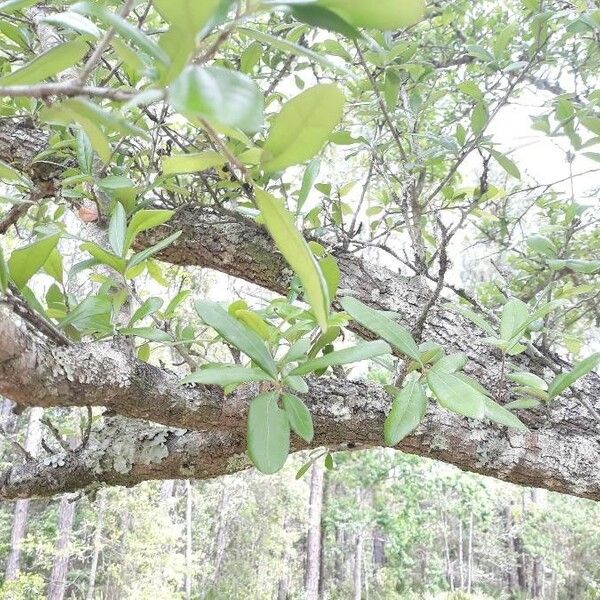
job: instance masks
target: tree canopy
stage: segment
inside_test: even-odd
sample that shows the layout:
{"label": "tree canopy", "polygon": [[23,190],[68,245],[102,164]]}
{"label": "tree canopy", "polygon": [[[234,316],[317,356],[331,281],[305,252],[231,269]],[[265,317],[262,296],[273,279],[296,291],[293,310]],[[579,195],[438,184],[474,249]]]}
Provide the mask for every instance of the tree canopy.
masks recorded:
{"label": "tree canopy", "polygon": [[0,219],[0,393],[21,408],[44,407],[51,434],[40,457],[25,454],[0,480],[0,498],[12,499],[159,479],[210,478],[254,466],[266,474],[280,470],[292,450],[314,448],[300,474],[339,449],[387,445],[510,481],[600,500],[600,388],[598,343],[600,250],[596,174],[600,169],[600,97],[598,90],[600,10],[586,2],[522,0],[495,2],[388,0],[371,5],[349,0],[52,2],[0,1],[0,171],[6,208]]}

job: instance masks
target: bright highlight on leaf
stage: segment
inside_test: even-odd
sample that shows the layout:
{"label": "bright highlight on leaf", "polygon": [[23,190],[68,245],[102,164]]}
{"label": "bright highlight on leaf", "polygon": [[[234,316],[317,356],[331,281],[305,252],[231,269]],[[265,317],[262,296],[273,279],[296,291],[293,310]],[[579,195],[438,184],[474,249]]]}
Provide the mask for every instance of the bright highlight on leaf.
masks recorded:
{"label": "bright highlight on leaf", "polygon": [[304,238],[296,227],[292,216],[278,199],[259,188],[255,188],[255,200],[265,224],[277,247],[299,278],[302,284],[306,298],[322,331],[326,331],[328,327],[330,299],[326,282],[317,262]]}
{"label": "bright highlight on leaf", "polygon": [[301,163],[315,156],[323,147],[332,131],[341,121],[345,97],[335,84],[321,84],[308,89],[287,102],[273,120],[263,150],[261,165],[268,173],[282,170],[289,166]]}

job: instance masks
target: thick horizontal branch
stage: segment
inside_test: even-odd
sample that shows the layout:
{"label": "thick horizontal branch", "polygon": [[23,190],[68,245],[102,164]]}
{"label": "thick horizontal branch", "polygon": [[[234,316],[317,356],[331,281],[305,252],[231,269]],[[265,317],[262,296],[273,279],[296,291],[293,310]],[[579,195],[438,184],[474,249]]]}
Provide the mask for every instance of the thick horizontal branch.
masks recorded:
{"label": "thick horizontal branch", "polygon": [[[155,421],[179,429],[176,433],[168,434],[155,462],[142,460],[146,446],[137,442],[155,438],[154,432],[165,430],[122,419],[117,422],[140,428],[115,441],[113,430],[102,428],[83,453],[64,455],[64,465],[28,463],[8,474],[0,491],[0,497],[8,498],[70,491],[98,483],[133,485],[141,480],[186,477],[214,477],[248,465],[239,455],[243,452],[246,414],[249,399],[256,393],[253,387],[225,396],[216,388],[179,386],[173,374],[142,362],[132,356],[127,346],[111,343],[74,344],[66,347],[53,346],[29,331],[21,320],[5,308],[0,313],[0,393],[24,406],[107,406],[122,415]],[[567,421],[556,423],[549,412],[542,420],[539,413],[529,418],[530,433],[516,433],[487,423],[466,420],[432,404],[426,418],[415,434],[403,441],[400,448],[409,452],[446,461],[462,468],[514,482],[600,500],[600,437],[590,429]],[[305,399],[314,417],[316,435],[313,445],[337,448],[382,446],[382,425],[391,401],[382,387],[373,383],[333,378],[319,378],[310,381],[310,389]],[[109,466],[123,463],[115,454],[129,457],[130,468]],[[194,454],[189,448],[204,447],[204,452]]]}

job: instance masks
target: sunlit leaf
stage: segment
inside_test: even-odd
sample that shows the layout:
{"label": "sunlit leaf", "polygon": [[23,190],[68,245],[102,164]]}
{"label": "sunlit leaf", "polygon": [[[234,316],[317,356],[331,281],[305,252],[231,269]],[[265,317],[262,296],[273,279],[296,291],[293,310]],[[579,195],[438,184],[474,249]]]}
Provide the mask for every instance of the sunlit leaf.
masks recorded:
{"label": "sunlit leaf", "polygon": [[51,253],[55,249],[61,234],[55,234],[40,238],[28,245],[14,250],[11,255],[8,261],[8,267],[11,278],[17,288],[22,288],[31,278],[36,273],[41,269],[48,259]]}

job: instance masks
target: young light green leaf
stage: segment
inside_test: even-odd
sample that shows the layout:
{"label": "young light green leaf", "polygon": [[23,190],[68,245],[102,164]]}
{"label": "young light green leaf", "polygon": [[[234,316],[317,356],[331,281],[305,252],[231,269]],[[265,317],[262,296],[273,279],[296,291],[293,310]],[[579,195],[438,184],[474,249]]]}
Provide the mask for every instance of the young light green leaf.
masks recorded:
{"label": "young light green leaf", "polygon": [[417,23],[423,18],[425,10],[425,4],[424,0],[381,0],[375,3],[367,3],[362,0],[317,0],[316,4],[335,12],[347,22],[355,26],[388,31],[408,27]]}
{"label": "young light green leaf", "polygon": [[541,403],[539,400],[530,398],[521,398],[510,402],[504,405],[504,408],[512,410],[523,409],[530,409],[538,407]]}
{"label": "young light green leaf", "polygon": [[529,431],[526,426],[519,418],[504,407],[495,402],[489,398],[485,398],[485,416],[495,422],[524,432]]}
{"label": "young light green leaf", "polygon": [[551,270],[560,270],[565,269],[579,273],[592,274],[600,271],[600,260],[567,259],[554,259],[546,261]]}
{"label": "young light green leaf", "polygon": [[153,40],[139,29],[118,15],[107,10],[97,2],[83,1],[75,4],[71,6],[71,10],[78,13],[85,14],[95,17],[105,25],[114,29],[125,41],[134,45],[151,57],[163,64],[167,65],[169,62],[169,56]]}
{"label": "young light green leaf", "polygon": [[134,323],[147,317],[157,312],[161,307],[163,303],[162,299],[158,297],[151,297],[144,302],[134,313],[130,320],[128,325],[131,327]]}
{"label": "young light green leaf", "polygon": [[529,316],[529,310],[528,305],[516,298],[510,300],[504,305],[501,318],[500,327],[500,338],[505,341],[508,341],[521,332],[523,327],[527,323]]}
{"label": "young light green leaf", "polygon": [[28,85],[40,82],[61,72],[79,62],[87,52],[88,47],[85,41],[81,39],[77,39],[59,45],[41,54],[19,69],[0,78],[0,86]]}
{"label": "young light green leaf", "polygon": [[270,172],[280,171],[289,166],[301,163],[315,156],[327,141],[330,134],[341,120],[345,99],[343,94],[335,84],[319,84],[301,93],[284,104],[279,113],[273,120],[263,148],[261,164],[265,171]]}
{"label": "young light green leaf", "polygon": [[427,398],[423,387],[415,378],[404,386],[394,397],[391,410],[386,419],[384,425],[384,435],[385,443],[389,446],[395,446],[418,426],[425,414],[427,407]]}
{"label": "young light green leaf", "polygon": [[220,153],[213,151],[207,151],[199,153],[174,155],[163,157],[162,162],[162,171],[164,175],[169,175],[191,173],[202,171],[219,166],[221,166],[225,163],[225,159]]}
{"label": "young light green leaf", "polygon": [[129,261],[127,265],[128,270],[145,261],[149,258],[173,243],[174,241],[178,239],[182,232],[178,231],[150,247],[134,255]]}
{"label": "young light green leaf", "polygon": [[254,133],[263,126],[264,101],[262,93],[255,82],[245,74],[219,67],[202,67],[188,66],[169,86],[169,101],[179,112],[240,129],[245,132]]}
{"label": "young light green leaf", "polygon": [[277,406],[278,394],[274,392],[266,392],[253,399],[249,406],[247,429],[247,450],[249,458],[257,469],[263,473],[268,474],[275,473],[283,467],[289,452],[290,425],[287,413]]}
{"label": "young light green leaf", "polygon": [[314,431],[312,417],[309,410],[301,399],[294,395],[285,392],[282,396],[283,405],[288,417],[291,428],[294,432],[307,442],[310,443],[314,435]]}
{"label": "young light green leaf", "polygon": [[124,328],[120,330],[120,334],[127,336],[136,336],[151,341],[164,343],[168,343],[173,341],[172,335],[162,330],[152,327],[130,327],[128,328]]}
{"label": "young light green leaf", "polygon": [[181,384],[192,383],[197,383],[205,385],[217,385],[224,387],[232,385],[236,386],[243,383],[267,381],[272,378],[260,368],[251,368],[239,366],[227,365],[215,365],[200,369],[188,375],[181,380]]}
{"label": "young light green leaf", "polygon": [[302,394],[306,394],[309,390],[308,385],[303,377],[289,375],[284,378],[283,383],[287,386],[294,391]]}
{"label": "young light green leaf", "polygon": [[545,381],[536,375],[532,373],[526,372],[514,372],[507,375],[507,379],[513,381],[522,385],[527,386],[541,390],[547,390],[548,387]]}
{"label": "young light green leaf", "polygon": [[452,373],[461,370],[465,366],[468,361],[467,356],[463,353],[455,353],[450,355],[444,356],[435,362],[431,369],[432,372],[439,372]]}
{"label": "young light green leaf", "polygon": [[418,347],[412,336],[408,330],[381,312],[371,308],[353,297],[344,297],[340,301],[343,308],[354,320],[364,327],[391,344],[395,349],[419,362],[420,362],[420,352]]}
{"label": "young light green leaf", "polygon": [[195,307],[198,314],[203,321],[218,332],[224,339],[249,357],[260,367],[274,379],[277,375],[277,369],[274,361],[263,341],[254,331],[244,326],[217,304],[209,301],[196,301]]}
{"label": "young light green leaf", "polygon": [[69,11],[66,12],[51,14],[44,17],[41,21],[59,27],[73,30],[84,35],[89,35],[95,38],[99,38],[101,36],[101,32],[95,24],[85,17],[80,14]]}
{"label": "young light green leaf", "polygon": [[19,171],[6,163],[0,160],[0,179],[9,182],[15,181],[19,181],[24,182],[26,178]]}
{"label": "young light green leaf", "polygon": [[104,296],[90,296],[85,299],[70,311],[65,318],[60,321],[59,327],[62,329],[70,325],[83,330],[94,329],[98,327],[103,330],[109,325],[113,305],[110,300]]}
{"label": "young light green leaf", "polygon": [[182,290],[170,301],[163,313],[164,318],[170,318],[174,313],[177,307],[189,297],[191,293],[191,290]]}
{"label": "young light green leaf", "polygon": [[24,9],[36,3],[40,0],[6,0],[0,3],[0,12],[6,14],[10,14],[19,10]]}
{"label": "young light green leaf", "polygon": [[578,379],[589,373],[600,364],[600,352],[598,352],[577,363],[571,371],[557,375],[551,383],[548,389],[548,394],[551,399],[556,397],[559,395],[569,387]]}
{"label": "young light green leaf", "polygon": [[329,296],[331,298],[335,298],[341,278],[340,270],[337,261],[333,255],[329,254],[318,261],[319,266],[324,277],[327,285]]}
{"label": "young light green leaf", "polygon": [[325,355],[306,361],[291,371],[290,375],[302,375],[331,366],[337,366],[369,359],[386,354],[391,353],[391,348],[384,340],[377,340],[375,341],[362,343],[356,346],[331,352]]}
{"label": "young light green leaf", "polygon": [[267,228],[277,247],[299,278],[303,286],[305,295],[323,332],[327,330],[328,326],[330,301],[327,285],[319,266],[304,238],[296,227],[292,216],[278,199],[259,188],[255,188],[255,200]]}
{"label": "young light green leaf", "polygon": [[311,343],[309,339],[301,338],[301,339],[292,344],[287,352],[283,357],[280,362],[283,363],[287,363],[298,360],[307,354],[310,348]]}
{"label": "young light green leaf", "polygon": [[453,373],[443,373],[429,372],[427,376],[427,382],[431,390],[438,400],[441,406],[449,410],[458,414],[477,419],[483,418],[485,411],[485,401],[486,397],[480,392]]}
{"label": "young light green leaf", "polygon": [[125,239],[127,224],[127,218],[125,210],[120,202],[116,202],[110,219],[108,235],[110,244],[112,248],[117,256],[124,257],[126,252],[125,245]]}
{"label": "young light green leaf", "polygon": [[304,172],[300,189],[298,196],[296,211],[296,215],[300,213],[303,206],[307,199],[311,189],[316,181],[320,168],[320,159],[314,159],[309,162]]}
{"label": "young light green leaf", "polygon": [[92,242],[85,242],[80,245],[80,249],[87,252],[97,260],[100,263],[107,265],[111,267],[120,274],[124,274],[127,267],[125,259],[108,252],[98,245]]}
{"label": "young light green leaf", "polygon": [[4,258],[2,247],[0,245],[0,291],[5,292],[7,291],[8,285],[9,275],[8,266]]}
{"label": "young light green leaf", "polygon": [[521,177],[520,171],[516,164],[509,158],[501,152],[494,150],[489,151],[498,163],[508,174],[517,179],[520,179]]}
{"label": "young light green leaf", "polygon": [[8,261],[8,267],[11,278],[17,288],[22,289],[30,278],[41,269],[48,259],[51,253],[55,249],[61,234],[55,234],[40,238],[30,244],[13,251]]}
{"label": "young light green leaf", "polygon": [[125,241],[125,250],[129,249],[135,237],[140,233],[149,229],[160,226],[169,220],[175,212],[171,210],[149,210],[143,209],[136,212],[133,216],[128,226]]}

